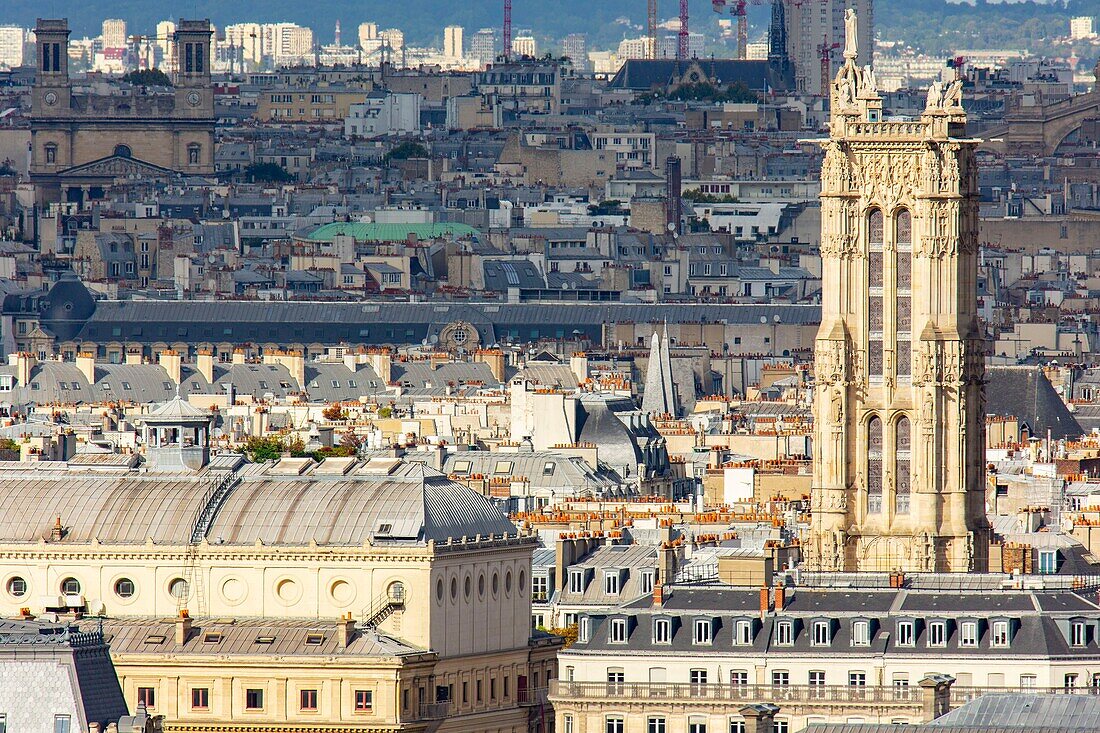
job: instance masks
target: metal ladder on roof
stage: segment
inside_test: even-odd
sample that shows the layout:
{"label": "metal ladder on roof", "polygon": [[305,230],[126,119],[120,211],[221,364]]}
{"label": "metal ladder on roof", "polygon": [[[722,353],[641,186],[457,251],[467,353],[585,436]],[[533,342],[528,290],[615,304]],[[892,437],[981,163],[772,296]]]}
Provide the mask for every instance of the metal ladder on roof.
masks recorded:
{"label": "metal ladder on roof", "polygon": [[[192,527],[183,568],[183,587],[176,595],[176,612],[177,618],[183,610],[194,611],[195,617],[205,617],[207,613],[207,600],[201,570],[198,566],[198,548],[207,535],[219,510],[238,480],[236,473],[231,471],[204,496]],[[194,599],[194,608],[189,607],[187,602]]]}

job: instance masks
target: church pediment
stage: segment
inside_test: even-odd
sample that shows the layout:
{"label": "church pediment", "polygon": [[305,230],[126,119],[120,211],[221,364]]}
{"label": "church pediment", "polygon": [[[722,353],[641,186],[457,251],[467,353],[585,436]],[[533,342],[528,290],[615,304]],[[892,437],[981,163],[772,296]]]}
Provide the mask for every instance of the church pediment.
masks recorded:
{"label": "church pediment", "polygon": [[75,166],[60,172],[59,177],[65,178],[102,177],[106,178],[137,177],[168,178],[174,175],[173,171],[156,165],[133,158],[116,155]]}

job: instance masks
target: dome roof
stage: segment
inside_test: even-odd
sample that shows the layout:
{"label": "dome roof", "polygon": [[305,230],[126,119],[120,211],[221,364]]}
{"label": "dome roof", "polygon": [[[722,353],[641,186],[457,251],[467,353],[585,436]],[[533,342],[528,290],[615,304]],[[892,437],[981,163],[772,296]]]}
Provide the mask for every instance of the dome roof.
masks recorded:
{"label": "dome roof", "polygon": [[40,318],[41,324],[61,340],[73,339],[89,318],[94,314],[96,308],[95,299],[75,274],[70,271],[63,274],[51,288],[41,304]]}

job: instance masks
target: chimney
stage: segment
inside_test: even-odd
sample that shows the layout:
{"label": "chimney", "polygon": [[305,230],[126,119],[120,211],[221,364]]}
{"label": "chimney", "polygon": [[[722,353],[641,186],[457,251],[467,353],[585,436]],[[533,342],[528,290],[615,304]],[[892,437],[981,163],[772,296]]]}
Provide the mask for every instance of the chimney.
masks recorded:
{"label": "chimney", "polygon": [[30,384],[32,372],[37,362],[36,356],[28,352],[19,352],[9,357],[9,363],[13,364],[16,368],[16,378],[20,386],[25,387]]}
{"label": "chimney", "polygon": [[654,586],[653,595],[653,600],[652,605],[656,608],[662,608],[664,603],[664,586],[659,584]]}
{"label": "chimney", "polygon": [[940,717],[950,711],[950,689],[956,678],[945,674],[929,674],[917,683],[922,689],[923,701],[923,718],[922,722],[927,723]]}
{"label": "chimney", "polygon": [[141,349],[132,348],[126,350],[125,361],[126,365],[138,365],[142,364],[142,353]]}
{"label": "chimney", "polygon": [[774,609],[776,613],[780,612],[784,609],[785,599],[785,589],[784,584],[781,582],[774,587]]}
{"label": "chimney", "polygon": [[59,541],[64,538],[65,534],[60,515],[56,517],[55,523],[51,530],[51,541]]}
{"label": "chimney", "polygon": [[392,378],[391,373],[392,355],[388,348],[374,349],[368,355],[369,363],[384,385],[388,384]]}
{"label": "chimney", "polygon": [[181,381],[181,369],[182,359],[178,352],[170,348],[162,351],[158,354],[158,362],[162,368],[164,368],[168,377],[174,384],[179,385]]}
{"label": "chimney", "polygon": [[75,362],[78,368],[89,384],[94,385],[96,380],[95,375],[95,358],[93,352],[82,352],[77,355]]}
{"label": "chimney", "polygon": [[762,586],[759,593],[760,607],[760,613],[762,617],[770,611],[770,593],[767,586]]}
{"label": "chimney", "polygon": [[101,723],[93,721],[89,723],[89,733],[101,733]]}
{"label": "chimney", "polygon": [[181,609],[175,623],[175,642],[177,646],[182,646],[186,643],[190,636],[192,628],[192,623],[187,609]]}
{"label": "chimney", "polygon": [[211,350],[207,349],[200,349],[197,354],[196,361],[197,370],[209,384],[213,385],[215,382],[215,376],[214,369],[215,359]]}
{"label": "chimney", "polygon": [[345,649],[350,645],[354,638],[356,629],[356,623],[350,612],[346,612],[339,620],[337,624],[338,644],[340,649]]}
{"label": "chimney", "polygon": [[234,349],[232,355],[232,365],[242,365],[246,363],[246,355],[244,349],[239,347]]}
{"label": "chimney", "polygon": [[570,359],[570,368],[579,384],[585,382],[588,378],[588,358],[586,352],[575,352]]}
{"label": "chimney", "polygon": [[758,703],[741,708],[739,712],[745,720],[745,733],[771,733],[774,729],[774,718],[779,710],[778,706],[767,703]]}
{"label": "chimney", "polygon": [[475,361],[486,363],[489,367],[495,379],[502,384],[505,380],[505,357],[503,352],[499,349],[479,349],[475,354]]}

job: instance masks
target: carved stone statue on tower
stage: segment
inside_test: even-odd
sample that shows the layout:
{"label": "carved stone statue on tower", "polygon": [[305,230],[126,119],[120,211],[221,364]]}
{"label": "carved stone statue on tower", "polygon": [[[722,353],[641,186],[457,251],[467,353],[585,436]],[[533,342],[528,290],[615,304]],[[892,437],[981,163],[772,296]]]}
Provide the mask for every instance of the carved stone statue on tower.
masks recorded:
{"label": "carved stone statue on tower", "polygon": [[854,9],[848,8],[845,12],[845,36],[844,55],[845,59],[856,59],[858,55],[858,41],[857,18]]}

